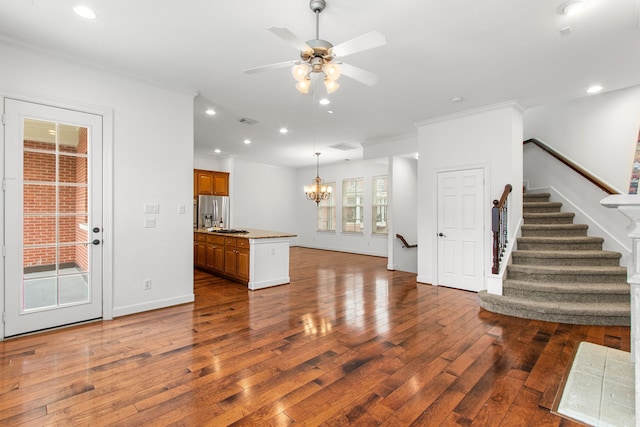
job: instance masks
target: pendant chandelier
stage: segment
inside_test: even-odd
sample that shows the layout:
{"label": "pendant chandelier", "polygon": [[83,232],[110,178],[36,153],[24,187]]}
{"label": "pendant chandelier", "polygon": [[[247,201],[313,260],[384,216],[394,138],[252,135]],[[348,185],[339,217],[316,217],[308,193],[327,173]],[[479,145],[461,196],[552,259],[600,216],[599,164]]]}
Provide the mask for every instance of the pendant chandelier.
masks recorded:
{"label": "pendant chandelier", "polygon": [[318,206],[320,201],[327,200],[330,196],[333,189],[329,186],[325,185],[323,180],[319,176],[319,157],[321,153],[317,152],[315,154],[317,158],[317,173],[316,178],[312,179],[311,185],[305,186],[304,189],[306,198],[309,200],[315,201]]}

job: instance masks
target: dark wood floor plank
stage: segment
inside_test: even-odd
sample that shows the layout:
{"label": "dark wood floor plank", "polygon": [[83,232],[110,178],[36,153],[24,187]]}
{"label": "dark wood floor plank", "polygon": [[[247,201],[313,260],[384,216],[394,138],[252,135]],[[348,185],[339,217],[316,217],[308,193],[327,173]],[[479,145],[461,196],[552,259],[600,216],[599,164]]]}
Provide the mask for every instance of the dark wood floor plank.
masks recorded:
{"label": "dark wood floor plank", "polygon": [[384,258],[299,248],[291,248],[291,284],[250,292],[242,285],[195,270],[194,275],[194,303],[0,341],[0,426],[144,425],[208,426],[370,425],[530,425],[573,426],[578,424],[550,412],[576,348],[582,340],[630,351],[630,328],[581,326],[527,320],[492,313],[480,308],[476,293],[416,282],[415,274],[387,270]]}

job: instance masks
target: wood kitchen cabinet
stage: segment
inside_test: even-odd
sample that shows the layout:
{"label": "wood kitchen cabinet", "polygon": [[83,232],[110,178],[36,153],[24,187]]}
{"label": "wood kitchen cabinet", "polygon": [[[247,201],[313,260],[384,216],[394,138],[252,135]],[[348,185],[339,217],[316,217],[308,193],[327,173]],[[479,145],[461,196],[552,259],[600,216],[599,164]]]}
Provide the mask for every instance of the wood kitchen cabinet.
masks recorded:
{"label": "wood kitchen cabinet", "polygon": [[194,263],[196,267],[202,268],[206,268],[206,260],[207,256],[206,252],[206,234],[202,233],[194,233]]}
{"label": "wood kitchen cabinet", "polygon": [[249,243],[249,239],[231,237],[227,237],[225,240],[225,249],[224,274],[230,277],[246,283],[249,279],[249,262],[250,256]]}
{"label": "wood kitchen cabinet", "polygon": [[229,196],[229,173],[225,172],[201,170],[196,169],[194,172],[194,196],[199,195],[210,195]]}
{"label": "wood kitchen cabinet", "polygon": [[194,261],[196,267],[213,272],[244,283],[248,283],[250,275],[250,244],[249,239],[245,238],[228,237],[212,234],[194,232]]}
{"label": "wood kitchen cabinet", "polygon": [[206,235],[206,268],[213,271],[218,272],[224,272],[224,258],[225,254],[224,249],[224,237],[220,236],[212,235]]}

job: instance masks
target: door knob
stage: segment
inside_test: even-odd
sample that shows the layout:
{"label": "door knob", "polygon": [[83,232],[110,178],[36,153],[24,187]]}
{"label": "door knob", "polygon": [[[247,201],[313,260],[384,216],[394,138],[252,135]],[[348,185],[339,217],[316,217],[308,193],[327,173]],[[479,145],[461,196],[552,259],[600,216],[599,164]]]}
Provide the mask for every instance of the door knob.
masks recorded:
{"label": "door knob", "polygon": [[97,233],[101,231],[99,227],[95,227],[92,229],[93,233]]}
{"label": "door knob", "polygon": [[446,237],[446,235],[444,235],[444,234],[440,232],[438,235],[440,237]]}

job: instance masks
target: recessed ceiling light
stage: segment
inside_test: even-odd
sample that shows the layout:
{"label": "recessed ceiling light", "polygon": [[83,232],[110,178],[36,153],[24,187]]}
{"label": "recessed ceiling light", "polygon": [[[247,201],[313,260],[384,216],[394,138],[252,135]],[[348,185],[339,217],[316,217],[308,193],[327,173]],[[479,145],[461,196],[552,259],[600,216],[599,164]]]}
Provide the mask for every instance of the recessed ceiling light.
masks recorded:
{"label": "recessed ceiling light", "polygon": [[586,1],[574,0],[569,0],[561,4],[558,9],[558,13],[563,14],[568,16],[572,16],[577,14],[583,10],[586,4]]}
{"label": "recessed ceiling light", "polygon": [[324,105],[328,105],[330,104],[330,100],[326,98],[324,98],[319,101],[319,104]]}
{"label": "recessed ceiling light", "polygon": [[217,154],[221,153],[221,149],[218,148],[213,151]]}
{"label": "recessed ceiling light", "polygon": [[73,8],[73,9],[76,14],[86,19],[96,19],[96,15],[94,11],[85,6],[79,5]]}
{"label": "recessed ceiling light", "polygon": [[207,115],[211,115],[211,116],[216,114],[215,110],[214,110],[210,108],[211,109],[207,109],[206,112]]}
{"label": "recessed ceiling light", "polygon": [[288,133],[288,129],[284,127],[281,127],[283,128],[279,128],[281,129],[279,130],[281,134],[286,134]]}
{"label": "recessed ceiling light", "polygon": [[245,139],[243,142],[248,145],[249,143],[250,145],[252,141],[249,139]]}
{"label": "recessed ceiling light", "polygon": [[587,93],[592,94],[597,93],[603,90],[603,87],[600,85],[592,85],[587,89]]}
{"label": "recessed ceiling light", "polygon": [[464,99],[462,97],[458,96],[451,98],[451,101],[455,103],[462,102]]}
{"label": "recessed ceiling light", "polygon": [[332,114],[335,112],[332,110],[328,110],[327,112],[328,114]]}

